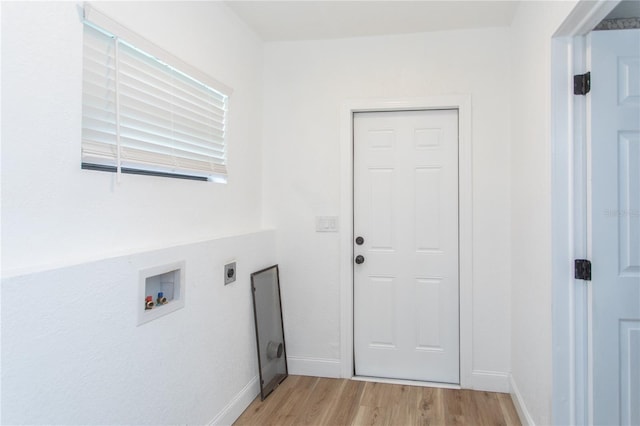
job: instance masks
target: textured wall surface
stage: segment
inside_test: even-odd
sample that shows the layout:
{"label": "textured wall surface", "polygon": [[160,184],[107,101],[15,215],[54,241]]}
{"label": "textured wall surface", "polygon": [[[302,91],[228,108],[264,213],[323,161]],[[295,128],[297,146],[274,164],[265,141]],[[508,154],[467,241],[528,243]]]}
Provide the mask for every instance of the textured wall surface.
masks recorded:
{"label": "textured wall surface", "polygon": [[106,257],[254,231],[260,227],[261,207],[261,149],[262,43],[220,2],[96,2],[95,7],[161,47],[234,89],[230,100],[228,161],[229,181],[226,185],[145,176],[123,175],[121,184],[115,184],[115,174],[80,170],[81,105],[82,95],[82,27],[76,2],[2,2],[2,276],[100,259]]}
{"label": "textured wall surface", "polygon": [[[95,6],[146,38],[233,88],[229,128],[229,182],[225,185],[128,175],[117,185],[112,174],[80,170],[82,29],[76,2],[2,2],[2,423],[116,424],[203,423],[233,419],[235,411],[257,392],[255,353],[248,273],[277,261],[280,265],[287,350],[294,365],[322,375],[340,371],[340,264],[350,254],[340,253],[340,233],[315,233],[315,217],[340,215],[340,107],[349,99],[409,98],[469,93],[472,104],[473,229],[473,370],[491,386],[504,386],[509,372],[533,421],[542,425],[551,422],[551,367],[549,53],[550,37],[576,2],[522,2],[512,27],[343,40],[263,43],[221,2],[152,2],[103,2]],[[186,308],[137,327],[138,270],[182,260],[186,261]],[[229,287],[222,286],[222,265],[234,257],[238,262],[239,280]],[[257,232],[262,228],[275,228],[276,232]]]}
{"label": "textured wall surface", "polygon": [[[234,89],[231,97],[228,135],[229,181],[226,185],[125,174],[117,185],[113,174],[80,170],[82,75],[82,27],[77,2],[2,2],[2,424],[205,424],[211,421],[231,421],[246,398],[252,399],[258,391],[249,273],[276,262],[274,234],[261,232],[261,191],[262,43],[222,2],[96,2],[96,8],[168,51]],[[186,260],[186,301],[185,308],[138,327],[138,270]],[[222,265],[234,257],[238,263],[238,282],[224,288]]]}
{"label": "textured wall surface", "polygon": [[[265,225],[277,229],[278,256],[286,266],[283,276],[283,296],[288,304],[284,324],[292,342],[287,347],[289,354],[304,363],[328,366],[317,370],[329,373],[340,356],[340,261],[350,261],[350,253],[339,253],[340,233],[315,233],[315,216],[338,216],[340,212],[341,169],[340,148],[340,114],[343,103],[351,99],[413,98],[451,94],[470,94],[472,104],[473,232],[473,369],[484,378],[492,378],[506,389],[509,366],[510,217],[509,140],[509,91],[508,28],[442,32],[404,36],[362,38],[326,41],[269,43],[265,45],[264,188]],[[346,224],[352,218],[340,217],[340,224]]]}
{"label": "textured wall surface", "polygon": [[[2,424],[206,424],[236,408],[227,406],[245,390],[250,401],[259,390],[256,377],[258,373],[249,274],[275,263],[274,232],[263,232],[141,253],[6,279],[2,283]],[[139,271],[172,263],[185,260],[185,307],[138,327],[138,297]],[[224,286],[223,265],[230,259],[236,259],[238,275],[235,283]]]}

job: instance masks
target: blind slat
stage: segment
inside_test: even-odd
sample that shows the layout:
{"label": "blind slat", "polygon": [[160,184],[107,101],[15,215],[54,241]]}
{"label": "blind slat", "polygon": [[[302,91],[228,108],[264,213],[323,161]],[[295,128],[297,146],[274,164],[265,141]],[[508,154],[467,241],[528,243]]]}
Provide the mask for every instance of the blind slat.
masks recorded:
{"label": "blind slat", "polygon": [[185,112],[181,111],[177,108],[171,108],[171,105],[164,104],[157,99],[154,103],[154,98],[142,99],[138,97],[132,97],[130,93],[121,93],[120,101],[121,107],[129,115],[135,117],[139,116],[142,120],[146,116],[155,116],[157,124],[164,123],[168,127],[172,127],[172,122],[179,123],[189,128],[198,129],[204,129],[220,136],[224,135],[224,123],[213,116],[208,122],[198,121],[196,117]]}
{"label": "blind slat", "polygon": [[222,108],[212,104],[204,104],[195,100],[191,99],[172,86],[167,85],[163,87],[153,85],[152,82],[141,80],[129,74],[124,71],[121,75],[121,88],[123,92],[140,93],[144,93],[140,98],[151,97],[162,102],[169,102],[177,107],[179,106],[194,114],[198,114],[206,118],[207,114],[213,114],[222,121],[226,108]]}
{"label": "blind slat", "polygon": [[[191,151],[183,151],[164,147],[151,151],[143,144],[137,144],[133,146],[125,143],[122,147],[122,159],[146,162],[152,161],[149,158],[154,158],[159,155],[163,158],[168,157],[175,157],[170,164],[174,164],[177,158],[181,158],[200,161],[206,163],[224,165],[224,161],[221,159],[217,159],[205,154],[201,154]],[[184,155],[176,156],[176,151],[177,151]]]}
{"label": "blind slat", "polygon": [[153,126],[155,127],[141,125],[141,122],[131,119],[121,121],[121,128],[130,130],[133,132],[140,132],[141,135],[147,135],[147,138],[152,138],[157,137],[166,140],[165,144],[170,143],[170,141],[174,140],[178,143],[193,145],[199,149],[210,149],[214,151],[224,152],[224,142],[212,142],[205,137],[196,137],[189,133],[181,132],[180,129],[167,129],[163,127]]}
{"label": "blind slat", "polygon": [[140,63],[127,62],[121,61],[123,75],[125,75],[143,82],[154,88],[171,87],[172,92],[180,93],[182,98],[195,104],[199,104],[203,103],[209,106],[223,110],[226,109],[226,100],[217,99],[206,86],[197,87],[183,84],[179,74],[175,73],[166,72],[162,69],[142,66]]}
{"label": "blind slat", "polygon": [[184,90],[193,92],[197,98],[201,98],[203,94],[219,104],[226,102],[227,96],[210,88],[210,87],[191,78],[185,76],[185,74],[162,63],[130,47],[123,43],[122,48],[121,64],[136,68],[140,74],[151,74],[149,75],[163,74],[172,75]]}
{"label": "blind slat", "polygon": [[144,111],[138,110],[129,111],[129,108],[124,108],[120,113],[121,120],[129,126],[143,130],[147,128],[154,130],[160,134],[165,134],[175,132],[187,135],[193,135],[194,139],[210,140],[212,144],[220,145],[224,145],[224,133],[214,127],[208,126],[202,126],[196,127],[183,124],[178,121],[174,121],[170,127],[166,126],[166,122],[159,119],[155,116]]}
{"label": "blind slat", "polygon": [[143,144],[147,146],[156,145],[158,150],[175,149],[182,151],[192,151],[200,155],[208,155],[218,160],[224,160],[224,149],[217,149],[211,146],[206,146],[195,144],[191,142],[181,141],[174,137],[168,137],[131,128],[123,127],[121,130],[121,136],[122,140],[126,139],[132,142],[128,144],[122,143],[123,145],[136,146]]}
{"label": "blind slat", "polygon": [[221,124],[224,120],[224,111],[213,108],[206,109],[192,104],[185,104],[181,102],[179,98],[167,91],[154,91],[149,88],[146,91],[143,84],[136,85],[125,79],[121,82],[120,89],[120,93],[130,99],[143,103],[151,105],[155,108],[161,109],[167,111],[177,112],[193,121],[209,121]]}

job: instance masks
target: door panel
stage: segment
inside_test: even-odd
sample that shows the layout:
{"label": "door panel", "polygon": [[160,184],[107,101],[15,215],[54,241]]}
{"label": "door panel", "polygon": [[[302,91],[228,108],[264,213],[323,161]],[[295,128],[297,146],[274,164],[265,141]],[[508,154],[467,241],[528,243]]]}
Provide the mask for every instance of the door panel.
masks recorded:
{"label": "door panel", "polygon": [[354,235],[364,237],[363,245],[354,245],[354,255],[364,255],[365,262],[354,266],[354,339],[356,375],[452,383],[459,383],[458,246],[458,110],[436,110],[369,113],[354,113]]}
{"label": "door panel", "polygon": [[368,290],[369,289],[366,302],[377,314],[367,325],[368,340],[371,346],[382,348],[395,348],[397,340],[394,325],[396,321],[395,302],[395,287],[393,278],[369,276]]}
{"label": "door panel", "polygon": [[589,35],[589,46],[592,89],[588,99],[591,121],[590,137],[591,179],[591,244],[593,267],[591,290],[591,304],[593,420],[594,424],[640,425],[640,30],[595,31]]}
{"label": "door panel", "polygon": [[415,284],[415,295],[414,300],[421,300],[423,304],[416,311],[416,317],[418,321],[417,327],[416,346],[417,350],[436,351],[442,351],[440,332],[441,327],[440,320],[441,315],[440,308],[443,292],[441,291],[442,283],[442,279],[425,279],[417,278]]}
{"label": "door panel", "polygon": [[394,173],[393,169],[373,168],[369,170],[369,181],[371,186],[370,193],[371,195],[369,207],[371,213],[370,218],[371,239],[372,249],[385,250],[393,250],[394,243],[394,228],[392,224],[394,204],[393,203],[393,187]]}
{"label": "door panel", "polygon": [[640,238],[639,220],[633,218],[633,212],[638,216],[640,209],[639,197],[640,193],[640,143],[639,132],[618,132],[618,151],[619,155],[618,162],[619,167],[618,174],[619,192],[618,211],[631,213],[619,215],[620,224],[619,231],[620,274],[629,277],[640,277]]}
{"label": "door panel", "polygon": [[414,225],[415,235],[415,247],[418,252],[438,251],[440,249],[441,233],[440,209],[435,209],[432,207],[441,205],[441,194],[440,189],[442,185],[441,180],[442,169],[438,167],[431,168],[416,168],[415,173],[415,201],[416,210],[414,216],[415,221]]}

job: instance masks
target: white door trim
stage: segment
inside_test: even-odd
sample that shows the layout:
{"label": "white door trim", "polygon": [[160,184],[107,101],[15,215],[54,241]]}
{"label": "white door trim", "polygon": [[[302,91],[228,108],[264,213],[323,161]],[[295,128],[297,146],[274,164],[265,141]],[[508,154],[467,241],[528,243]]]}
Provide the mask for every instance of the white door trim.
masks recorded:
{"label": "white door trim", "polygon": [[340,114],[340,154],[341,162],[340,181],[341,185],[340,204],[341,225],[340,244],[340,289],[341,305],[340,309],[341,351],[341,375],[344,379],[353,377],[354,366],[353,353],[353,163],[353,116],[354,112],[448,109],[457,109],[459,114],[459,218],[460,342],[460,387],[465,388],[472,388],[472,246],[472,167],[471,144],[471,97],[467,95],[451,95],[422,98],[374,99],[348,100],[343,103]]}
{"label": "white door trim", "polygon": [[586,72],[584,36],[596,26],[618,4],[618,0],[597,0],[593,2],[579,2],[555,33],[551,45],[551,139],[552,263],[552,408],[553,424],[589,424],[588,363],[587,290],[583,283],[573,279],[573,260],[587,256],[587,224],[586,193],[587,187],[586,128],[587,124],[586,103],[583,97],[573,95],[572,75]]}

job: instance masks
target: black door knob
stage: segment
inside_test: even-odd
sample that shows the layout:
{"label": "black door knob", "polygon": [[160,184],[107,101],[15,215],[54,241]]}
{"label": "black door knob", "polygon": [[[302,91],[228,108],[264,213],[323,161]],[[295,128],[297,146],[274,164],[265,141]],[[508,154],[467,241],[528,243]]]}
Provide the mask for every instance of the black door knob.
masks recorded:
{"label": "black door knob", "polygon": [[365,259],[364,256],[360,255],[358,255],[357,257],[356,255],[355,262],[356,264],[360,264],[364,263]]}
{"label": "black door knob", "polygon": [[356,244],[358,245],[362,245],[364,242],[364,238],[360,236],[358,236],[355,240]]}

